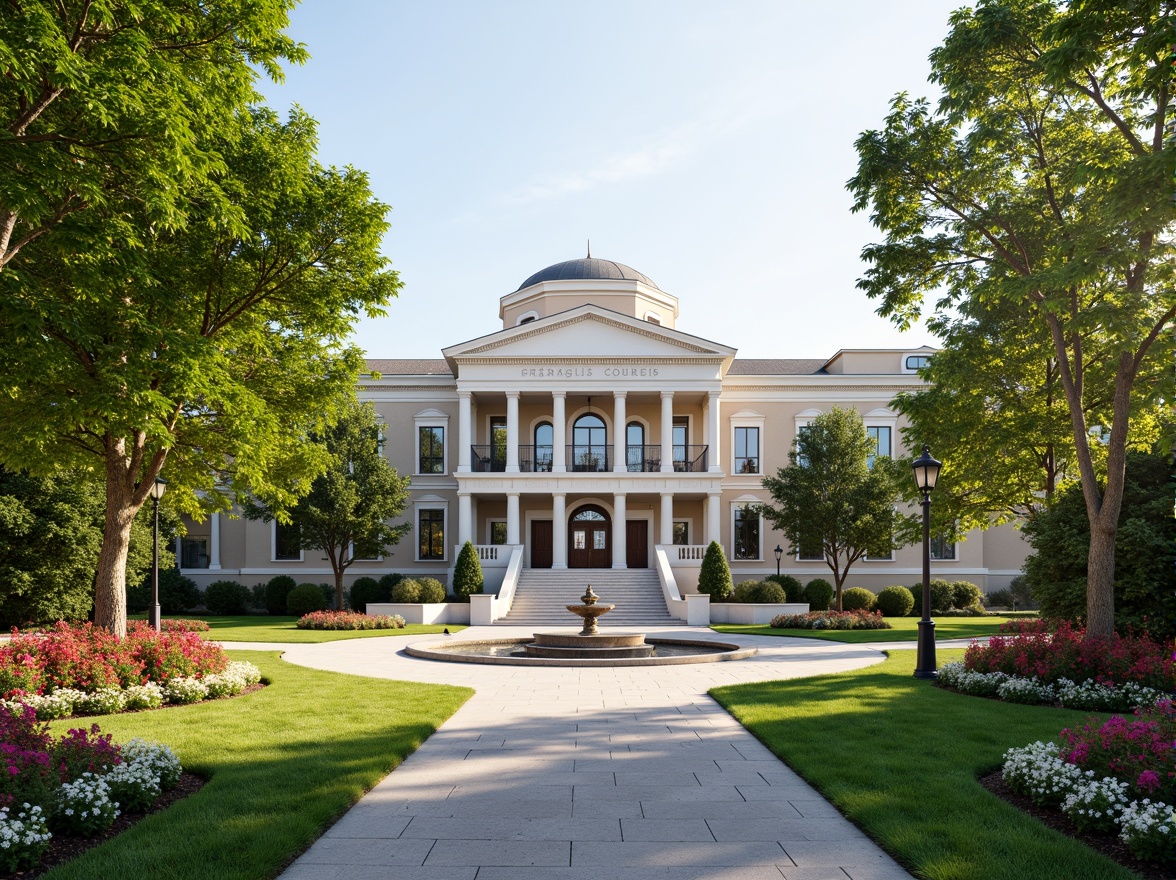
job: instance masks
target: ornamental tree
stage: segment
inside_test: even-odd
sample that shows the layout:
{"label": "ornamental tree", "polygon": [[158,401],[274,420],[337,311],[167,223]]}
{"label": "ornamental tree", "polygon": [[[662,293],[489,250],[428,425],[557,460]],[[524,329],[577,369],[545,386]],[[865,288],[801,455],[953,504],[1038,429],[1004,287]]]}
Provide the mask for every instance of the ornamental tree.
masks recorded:
{"label": "ornamental tree", "polygon": [[400,478],[383,453],[384,427],[371,405],[350,402],[334,425],[311,436],[311,441],[322,444],[329,458],[325,471],[314,478],[308,492],[289,508],[252,501],[245,506],[246,516],[268,520],[275,518],[297,525],[300,547],[325,553],[334,574],[335,610],[344,609],[343,580],[345,571],[359,558],[376,558],[412,529],[410,522],[391,526],[388,521],[402,514],[408,498],[409,478]]}
{"label": "ornamental tree", "polygon": [[472,542],[466,541],[459,553],[455,565],[453,580],[453,589],[455,594],[460,601],[468,601],[471,594],[482,594],[484,586],[484,576],[476,550]]}
{"label": "ornamental tree", "polygon": [[842,589],[852,565],[869,554],[889,557],[893,550],[914,541],[920,521],[916,516],[900,513],[897,508],[902,496],[902,482],[911,478],[885,456],[877,456],[870,468],[869,458],[876,449],[857,410],[835,408],[818,416],[796,436],[789,454],[789,465],[761,481],[775,503],[759,505],[759,512],[790,541],[793,553],[819,547],[824,561],[833,573],[836,610],[842,610]]}
{"label": "ornamental tree", "polygon": [[252,84],[259,70],[280,81],[282,61],[301,63],[307,52],[282,33],[295,0],[202,0],[198,5],[168,0],[55,0],[10,0],[0,16],[0,244],[0,270],[21,268],[20,254],[27,245],[49,234],[62,237],[61,247],[88,253],[96,260],[118,260],[128,243],[140,239],[144,217],[154,229],[172,231],[202,218],[187,202],[193,193],[231,209],[231,199],[219,188],[226,168],[210,132],[220,131],[222,122],[258,98]]}
{"label": "ornamental tree", "polygon": [[712,540],[706,549],[700,569],[698,587],[699,593],[709,595],[713,601],[718,602],[724,601],[731,595],[733,588],[730,570],[721,545],[716,541]]}
{"label": "ornamental tree", "polygon": [[[352,169],[323,168],[317,161],[314,121],[296,110],[285,123],[268,110],[254,109],[224,120],[220,138],[208,146],[223,158],[224,170],[214,175],[232,210],[193,197],[188,204],[189,224],[173,232],[154,225],[144,211],[136,216],[135,238],[111,256],[75,250],[60,236],[43,236],[23,246],[19,266],[0,271],[0,372],[7,380],[0,393],[0,416],[11,428],[0,437],[0,463],[46,473],[65,467],[92,471],[105,485],[105,525],[96,581],[95,622],[117,634],[125,632],[125,566],[131,525],[157,475],[165,474],[169,506],[195,516],[255,497],[277,507],[290,507],[331,460],[323,446],[306,442],[312,433],[325,431],[353,396],[362,353],[344,341],[359,313],[380,314],[400,283],[379,253],[387,208],[372,197],[365,174]],[[100,224],[107,215],[96,208],[73,219]]]}
{"label": "ornamental tree", "polygon": [[[1176,204],[1170,199],[1173,153],[1163,130],[1171,108],[1169,52],[1174,11],[1170,4],[1100,0],[984,0],[954,13],[946,42],[932,53],[932,78],[945,93],[937,108],[900,93],[882,130],[869,131],[857,138],[858,173],[849,183],[857,211],[866,210],[886,239],[863,250],[870,267],[858,286],[882,303],[877,311],[905,328],[912,324],[933,292],[938,316],[983,304],[1005,316],[1018,316],[1030,337],[1049,339],[1051,366],[1066,406],[1071,446],[1091,533],[1087,565],[1087,632],[1108,637],[1114,630],[1115,539],[1124,490],[1125,459],[1136,415],[1172,397],[1169,364],[1173,345]],[[1105,481],[1100,481],[1099,456],[1105,451]],[[1028,386],[1046,384],[1029,376]],[[1021,407],[1013,396],[1004,405]]]}

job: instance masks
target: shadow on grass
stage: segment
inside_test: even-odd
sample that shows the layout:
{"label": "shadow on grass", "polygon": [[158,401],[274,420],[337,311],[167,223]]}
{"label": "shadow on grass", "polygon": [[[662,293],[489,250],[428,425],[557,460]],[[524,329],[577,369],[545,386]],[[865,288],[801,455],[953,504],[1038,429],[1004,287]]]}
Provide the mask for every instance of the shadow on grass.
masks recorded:
{"label": "shadow on grass", "polygon": [[127,832],[44,876],[49,880],[104,877],[133,878],[271,878],[429,736],[473,693],[467,688],[386,681],[311,670],[283,663],[275,655],[237,652],[233,656],[256,663],[272,683],[254,694],[159,712],[136,713],[95,719],[121,743],[136,735],[170,744],[188,769],[210,780],[198,793],[146,819]]}
{"label": "shadow on grass", "polygon": [[913,678],[914,652],[897,652],[881,666],[826,677],[717,688],[711,694],[755,735],[917,876],[942,880],[1123,880],[1137,876],[1072,839],[1053,831],[987,792],[976,782],[978,776],[1001,765],[1006,749],[1040,740],[1055,740],[1060,730],[1087,717],[1085,713],[1043,707],[1015,705],[955,694]]}

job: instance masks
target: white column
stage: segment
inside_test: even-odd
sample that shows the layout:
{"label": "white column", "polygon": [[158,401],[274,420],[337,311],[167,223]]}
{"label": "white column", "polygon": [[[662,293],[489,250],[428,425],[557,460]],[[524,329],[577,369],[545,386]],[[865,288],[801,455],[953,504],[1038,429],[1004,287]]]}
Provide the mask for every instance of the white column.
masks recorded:
{"label": "white column", "polygon": [[560,492],[552,495],[553,507],[553,533],[552,552],[553,558],[552,569],[567,569],[567,534],[566,511],[566,496]]}
{"label": "white column", "polygon": [[721,493],[709,493],[706,500],[706,533],[704,537],[704,543],[708,544],[712,541],[717,541],[721,543]]}
{"label": "white column", "polygon": [[662,493],[660,497],[661,498],[660,529],[660,538],[659,543],[663,545],[669,545],[673,543],[673,493]]}
{"label": "white column", "polygon": [[708,394],[708,472],[722,472],[721,449],[721,438],[719,412],[720,404],[720,392],[714,391]]}
{"label": "white column", "polygon": [[469,473],[471,469],[471,447],[472,441],[471,437],[472,425],[472,396],[470,392],[459,391],[458,456],[458,465],[457,472],[462,473]]}
{"label": "white column", "polygon": [[459,493],[458,498],[459,505],[458,512],[458,547],[464,546],[466,541],[471,541],[476,544],[473,535],[472,497],[467,493]]}
{"label": "white column", "polygon": [[673,391],[661,391],[661,472],[673,472]]}
{"label": "white column", "polygon": [[219,570],[222,568],[220,556],[220,512],[213,512],[210,517],[209,564],[209,570]]}
{"label": "white column", "polygon": [[626,496],[622,494],[615,494],[614,499],[613,534],[612,569],[627,569],[626,536]]}
{"label": "white column", "polygon": [[614,391],[614,467],[613,472],[627,472],[627,458],[626,449],[627,445],[626,418],[626,391]]}
{"label": "white column", "polygon": [[520,518],[519,493],[511,493],[507,495],[507,544],[514,545],[520,544]]}
{"label": "white column", "polygon": [[565,410],[566,392],[553,392],[553,462],[552,473],[566,473],[566,421]]}
{"label": "white column", "polygon": [[519,440],[519,392],[507,391],[506,395],[507,405],[507,438],[506,463],[505,472],[510,473],[519,473],[519,458],[518,454]]}

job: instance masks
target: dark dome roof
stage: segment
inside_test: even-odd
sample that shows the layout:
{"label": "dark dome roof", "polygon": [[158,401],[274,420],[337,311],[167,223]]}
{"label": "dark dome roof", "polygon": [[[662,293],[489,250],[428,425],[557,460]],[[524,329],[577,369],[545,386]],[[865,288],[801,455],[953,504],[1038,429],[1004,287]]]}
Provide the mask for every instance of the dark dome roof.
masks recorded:
{"label": "dark dome roof", "polygon": [[546,281],[576,280],[585,279],[601,279],[637,281],[656,289],[660,289],[649,277],[628,266],[612,261],[588,257],[561,262],[548,267],[530,276],[520,285],[519,290]]}

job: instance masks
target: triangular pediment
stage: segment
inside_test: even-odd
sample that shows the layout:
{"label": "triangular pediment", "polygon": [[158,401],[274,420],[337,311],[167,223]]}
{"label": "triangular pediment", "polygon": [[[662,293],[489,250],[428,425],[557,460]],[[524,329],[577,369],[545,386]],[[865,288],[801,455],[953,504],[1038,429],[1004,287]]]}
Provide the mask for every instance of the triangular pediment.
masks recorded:
{"label": "triangular pediment", "polygon": [[469,358],[488,359],[523,360],[538,358],[570,358],[583,359],[627,357],[653,359],[690,357],[720,361],[732,359],[736,349],[591,305],[587,305],[447,348],[443,353],[452,365]]}

